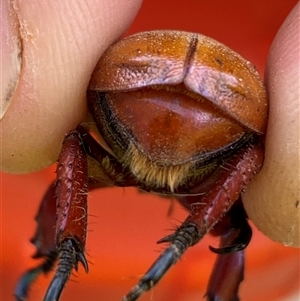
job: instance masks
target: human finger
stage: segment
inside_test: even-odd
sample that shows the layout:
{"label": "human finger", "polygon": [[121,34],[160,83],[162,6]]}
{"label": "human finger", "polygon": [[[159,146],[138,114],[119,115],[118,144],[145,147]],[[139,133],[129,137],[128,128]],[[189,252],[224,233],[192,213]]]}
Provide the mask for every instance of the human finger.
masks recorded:
{"label": "human finger", "polygon": [[270,105],[269,120],[266,141],[265,163],[262,170],[248,188],[244,199],[244,203],[247,213],[258,229],[273,240],[292,246],[300,246],[299,215],[300,210],[299,197],[299,91],[299,55],[300,51],[299,42],[299,2],[291,12],[277,33],[270,50],[266,70],[266,83],[270,99]]}
{"label": "human finger", "polygon": [[3,73],[2,85],[3,89],[0,127],[1,143],[1,167],[3,171],[19,173],[35,171],[47,166],[54,162],[58,157],[64,135],[86,117],[86,111],[85,92],[93,69],[98,59],[108,46],[115,40],[120,37],[130,24],[138,11],[141,0],[115,1],[104,0],[100,1],[41,1],[35,0],[18,2],[6,1],[2,10],[3,20],[2,32],[4,61],[1,69]]}

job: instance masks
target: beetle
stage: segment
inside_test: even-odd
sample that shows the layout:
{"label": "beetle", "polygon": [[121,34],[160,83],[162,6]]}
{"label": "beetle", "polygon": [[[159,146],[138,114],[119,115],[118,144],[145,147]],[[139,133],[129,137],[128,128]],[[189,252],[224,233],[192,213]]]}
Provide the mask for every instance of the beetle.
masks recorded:
{"label": "beetle", "polygon": [[243,279],[244,259],[244,250],[250,241],[252,233],[241,200],[241,195],[250,181],[260,170],[263,163],[264,143],[268,112],[268,96],[259,75],[252,64],[224,45],[203,35],[179,31],[151,31],[136,34],[119,41],[108,49],[100,59],[92,75],[87,92],[88,106],[101,139],[95,136],[87,124],[80,124],[65,137],[57,165],[57,177],[44,196],[36,218],[38,225],[32,242],[38,248],[34,257],[43,257],[44,261],[38,266],[27,271],[21,278],[15,291],[16,300],[22,300],[27,297],[30,285],[41,272],[47,273],[58,260],[56,271],[44,300],[58,300],[73,269],[77,270],[79,261],[88,272],[88,264],[84,254],[87,228],[87,194],[89,189],[116,186],[122,187],[133,186],[146,192],[175,197],[188,212],[188,217],[172,234],[160,239],[157,243],[168,243],[167,247],[135,286],[123,297],[123,301],[137,300],[141,294],[153,287],[180,258],[188,248],[199,242],[207,232],[220,236],[220,247],[209,247],[218,257],[209,281],[206,296],[207,300],[238,301],[238,288]]}

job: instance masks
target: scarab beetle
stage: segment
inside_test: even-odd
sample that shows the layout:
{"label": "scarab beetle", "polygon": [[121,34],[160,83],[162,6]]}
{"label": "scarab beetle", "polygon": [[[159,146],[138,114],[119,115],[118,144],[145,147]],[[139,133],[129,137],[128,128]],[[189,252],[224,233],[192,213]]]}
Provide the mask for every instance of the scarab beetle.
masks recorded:
{"label": "scarab beetle", "polygon": [[238,287],[243,278],[243,251],[251,239],[251,231],[241,201],[241,195],[248,183],[259,171],[263,162],[263,141],[266,128],[268,107],[267,93],[256,70],[249,62],[225,46],[203,35],[177,31],[155,31],[135,34],[120,41],[109,48],[97,64],[87,91],[88,106],[102,139],[94,138],[84,123],[66,135],[58,162],[56,181],[51,186],[44,197],[37,216],[38,227],[33,242],[37,249],[36,257],[44,257],[44,263],[26,272],[18,283],[15,293],[17,300],[27,297],[30,284],[40,273],[49,271],[58,259],[57,268],[44,300],[49,301],[58,300],[72,270],[76,270],[80,261],[88,272],[88,266],[85,256],[85,248],[87,221],[87,193],[89,188],[98,188],[110,186],[133,186],[145,191],[174,196],[189,212],[188,217],[172,234],[157,241],[168,245],[151,267],[122,300],[137,300],[142,293],[153,287],[188,248],[199,242],[206,233],[211,232],[221,237],[219,248],[209,248],[219,254],[210,279],[206,295],[207,300],[237,301],[238,297]]}

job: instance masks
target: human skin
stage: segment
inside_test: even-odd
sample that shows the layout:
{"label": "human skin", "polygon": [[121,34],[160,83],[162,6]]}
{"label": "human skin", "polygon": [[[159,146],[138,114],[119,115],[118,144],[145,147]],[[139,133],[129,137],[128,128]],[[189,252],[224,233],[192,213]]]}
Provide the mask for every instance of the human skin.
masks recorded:
{"label": "human skin", "polygon": [[[118,4],[111,1],[98,1],[86,3],[79,0],[76,7],[74,1],[71,8],[59,0],[43,3],[30,1],[31,5],[24,7],[6,8],[15,23],[21,25],[21,41],[22,49],[20,53],[21,61],[15,58],[11,65],[3,66],[3,74],[8,77],[7,81],[15,90],[7,89],[8,93],[6,99],[10,100],[10,104],[4,114],[0,124],[2,149],[1,156],[1,167],[4,172],[24,173],[42,169],[56,160],[65,134],[86,118],[85,92],[92,70],[98,58],[108,46],[121,36],[134,18],[141,1],[122,1]],[[299,22],[299,5],[297,5],[281,29],[271,50],[267,66],[266,81],[270,96],[270,111],[268,131],[266,139],[266,154],[264,168],[255,181],[249,186],[244,202],[250,216],[260,230],[273,239],[289,245],[299,245],[299,208],[295,199],[298,195],[299,169],[295,168],[299,165],[299,80],[299,46],[297,36],[297,22]],[[8,38],[15,36],[17,32],[13,27],[8,33]],[[57,28],[58,23],[60,30],[54,33],[51,29]],[[48,12],[37,14],[35,10]]]}
{"label": "human skin", "polygon": [[[154,243],[159,239],[170,233],[188,214],[173,202],[171,217],[166,216],[170,207],[169,202],[147,194],[139,194],[134,189],[113,188],[89,192],[89,219],[86,255],[90,265],[90,272],[86,275],[81,265],[78,273],[74,272],[64,292],[62,300],[99,300],[103,295],[108,300],[119,300],[149,267],[163,247]],[[161,0],[146,0],[143,7],[131,28],[129,34],[144,30],[169,28],[200,32],[221,41],[240,53],[254,64],[262,76],[267,52],[273,37],[295,1],[291,0],[273,2],[257,0],[242,2],[238,0],[222,1],[212,1],[205,4],[199,1],[190,0],[184,1],[164,0],[165,5],[161,5]],[[74,124],[69,124],[73,114],[85,108],[85,91],[89,76],[87,70],[93,63],[86,59],[91,55],[96,61],[104,49],[96,43],[108,43],[105,48],[125,30],[122,26],[131,22],[122,19],[130,9],[115,4],[113,15],[101,9],[99,3],[89,3],[93,10],[97,11],[97,17],[91,12],[91,18],[87,13],[85,22],[95,23],[90,25],[78,24],[80,16],[76,13],[76,3],[72,0],[73,6],[60,12],[70,23],[75,18],[76,22],[72,24],[72,34],[83,33],[75,38],[75,45],[90,44],[79,51],[77,61],[71,49],[67,51],[73,58],[64,62],[59,56],[66,50],[63,46],[42,59],[43,51],[34,52],[35,64],[44,60],[52,67],[58,59],[58,64],[54,71],[61,76],[56,82],[55,89],[61,90],[61,96],[57,99],[53,85],[45,91],[43,86],[39,95],[44,97],[33,103],[40,106],[40,115],[35,113],[34,108],[30,108],[30,116],[26,126],[28,130],[34,120],[35,124],[29,131],[27,155],[38,156],[38,151],[43,154],[44,165],[40,163],[34,168],[38,169],[47,164],[50,152],[48,145],[53,148],[57,145],[49,140],[56,130],[68,131]],[[42,195],[55,176],[55,166],[39,172],[22,175],[0,174],[0,194],[2,237],[0,252],[0,269],[3,276],[0,285],[5,300],[13,300],[14,287],[21,274],[27,269],[38,264],[29,257],[35,252],[35,248],[29,241],[35,231],[36,223],[34,219]],[[299,249],[287,248],[266,238],[253,227],[253,238],[246,251],[245,279],[242,284],[240,295],[242,301],[263,300],[298,300],[299,292]],[[158,285],[141,299],[188,301],[201,299],[205,292],[209,275],[213,265],[214,255],[208,249],[208,245],[218,246],[218,238],[208,235],[196,246],[191,248]],[[275,184],[266,186],[257,191],[255,187],[249,187],[255,195],[248,194],[252,203],[264,191],[265,199],[272,209],[281,194],[283,201],[286,196],[285,188],[298,188],[288,183],[277,183],[282,178],[286,182],[286,177],[277,175],[274,179]],[[53,273],[46,278],[42,277],[31,287],[29,300],[42,300]],[[8,139],[16,139],[20,127],[20,136],[27,133],[25,126],[18,117],[24,103],[20,102],[21,109],[13,114],[17,117],[6,127],[14,127],[14,132],[7,132]],[[269,207],[267,213],[261,220],[266,226],[274,217]],[[66,35],[56,36],[53,48],[63,43]],[[297,100],[296,88],[289,79],[287,86]],[[61,31],[69,29],[65,23],[56,22],[55,26]],[[10,151],[16,152],[23,144],[12,145],[13,149],[5,152],[6,156],[11,155]],[[275,198],[266,197],[275,187],[280,189]],[[297,50],[287,44],[288,53],[294,53],[299,64]],[[29,165],[37,162],[38,157],[26,162],[27,171],[32,170]],[[285,154],[284,167],[292,166],[292,161]],[[14,160],[13,165],[15,172],[24,165]],[[52,17],[47,18],[38,10],[44,22],[53,23]],[[291,218],[279,213],[278,220],[289,221]],[[111,21],[120,22],[116,30],[111,30]],[[46,40],[45,26],[38,31]],[[38,80],[43,73],[36,68],[34,70]],[[46,143],[46,147],[37,148],[36,142]],[[87,11],[82,6],[83,0],[79,0],[81,13]],[[50,110],[56,98],[60,104]],[[66,110],[71,110],[71,116],[63,116]],[[291,101],[291,97],[284,97],[284,104]],[[272,10],[277,2],[281,2],[276,11]],[[54,5],[54,1],[44,1],[46,5]],[[284,170],[286,175],[292,175],[292,170]],[[76,69],[76,63],[80,58],[80,68]],[[53,114],[48,122],[45,114]],[[242,19],[246,19],[242,26],[237,26]],[[36,82],[35,87],[40,89],[41,82]],[[276,229],[271,232],[271,236],[279,233]],[[42,104],[51,96],[47,106]],[[169,5],[173,5],[172,14],[168,9]],[[297,109],[299,105],[294,105],[290,112]],[[44,7],[48,14],[52,13],[48,7]],[[252,6],[250,18],[248,5]],[[57,146],[57,152],[61,146],[60,140]],[[54,151],[52,161],[57,159]],[[29,20],[35,21],[34,16],[30,16]],[[213,20],[219,20],[218,24],[213,24]],[[107,42],[101,40],[108,35]],[[284,232],[281,239],[285,240],[286,236]],[[288,129],[290,135],[292,131],[289,124]],[[272,68],[282,72],[282,68]],[[260,215],[254,212],[253,218]],[[296,30],[298,21],[294,20]],[[74,93],[68,90],[76,88]],[[84,79],[84,84],[77,86]],[[46,29],[51,31],[48,23]],[[40,6],[34,5],[35,10]],[[51,82],[49,76],[47,84]],[[58,140],[63,138],[64,132]],[[294,292],[294,299],[290,298]]]}
{"label": "human skin", "polygon": [[[116,40],[122,35],[132,22],[141,4],[141,0],[117,1],[104,0],[98,1],[72,1],[72,7],[68,2],[56,0],[49,2],[35,0],[17,2],[13,5],[8,6],[9,1],[4,1],[4,9],[2,13],[3,46],[3,91],[1,116],[3,115],[0,126],[2,147],[1,169],[6,172],[21,173],[26,173],[42,169],[56,161],[65,134],[85,119],[87,110],[85,96],[86,88],[95,65],[102,53]],[[10,101],[9,107],[5,105]]]}
{"label": "human skin", "polygon": [[262,170],[247,189],[247,192],[243,199],[247,213],[258,229],[276,241],[288,246],[300,246],[299,222],[300,218],[299,189],[299,117],[300,66],[299,55],[300,51],[299,42],[299,34],[300,6],[298,2],[279,30],[272,44],[269,54],[265,72],[265,81],[270,99],[270,106],[268,127],[266,139],[265,161]]}

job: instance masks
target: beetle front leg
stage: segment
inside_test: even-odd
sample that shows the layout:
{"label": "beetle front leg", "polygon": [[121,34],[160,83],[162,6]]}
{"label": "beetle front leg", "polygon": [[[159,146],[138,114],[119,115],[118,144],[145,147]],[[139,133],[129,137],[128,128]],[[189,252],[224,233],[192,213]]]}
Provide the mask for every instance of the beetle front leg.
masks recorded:
{"label": "beetle front leg", "polygon": [[88,182],[87,159],[79,132],[75,130],[70,132],[65,138],[60,156],[58,161],[56,187],[57,206],[56,227],[56,241],[59,260],[55,274],[45,296],[44,300],[49,301],[58,300],[63,289],[70,275],[73,268],[78,269],[78,261],[82,263],[87,273],[88,271],[88,265],[84,253],[86,239],[87,223],[87,204]]}
{"label": "beetle front leg", "polygon": [[[218,171],[217,177],[213,177],[214,181],[209,181],[203,184],[208,192],[200,194],[200,192],[203,186],[196,187],[194,193],[199,193],[199,196],[187,196],[179,198],[180,202],[187,208],[189,208],[190,214],[180,227],[172,234],[158,241],[158,243],[170,243],[169,247],[163,252],[140,280],[136,286],[132,288],[128,294],[122,298],[123,301],[133,301],[138,299],[142,293],[152,288],[164,275],[168,271],[170,267],[176,263],[187,249],[200,241],[205,234],[212,230],[218,222],[230,209],[248,183],[261,168],[263,157],[262,150],[259,144],[250,148],[242,150],[224,164],[221,172]],[[239,299],[222,299],[222,301],[235,301]],[[223,247],[227,250],[228,244],[228,240]],[[207,300],[218,300],[213,298]]]}
{"label": "beetle front leg", "polygon": [[34,238],[30,241],[37,247],[37,253],[32,257],[37,258],[43,257],[46,259],[40,265],[25,272],[19,281],[15,290],[15,296],[18,301],[27,299],[28,293],[30,286],[41,273],[46,273],[51,270],[58,257],[58,266],[53,279],[48,289],[44,300],[48,301],[58,300],[64,286],[68,280],[73,268],[78,269],[78,261],[82,263],[87,273],[88,265],[84,255],[87,226],[87,205],[88,183],[89,189],[113,186],[134,186],[135,182],[130,175],[123,175],[123,166],[112,155],[102,148],[83,126],[79,126],[65,137],[58,162],[57,171],[57,179],[49,188],[42,201],[36,219],[38,226]]}

